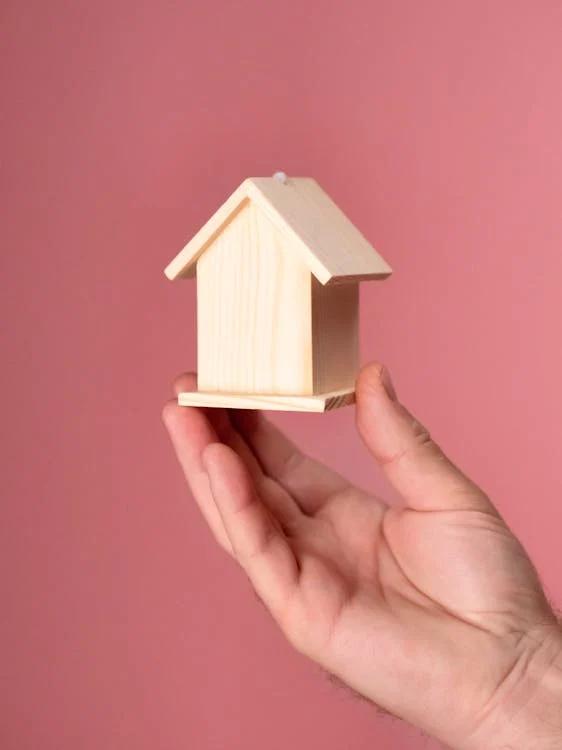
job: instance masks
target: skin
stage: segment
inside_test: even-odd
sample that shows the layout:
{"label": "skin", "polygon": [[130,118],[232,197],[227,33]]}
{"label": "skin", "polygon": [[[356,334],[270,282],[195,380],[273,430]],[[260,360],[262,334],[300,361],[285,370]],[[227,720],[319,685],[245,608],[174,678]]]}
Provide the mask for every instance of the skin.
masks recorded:
{"label": "skin", "polygon": [[[163,418],[192,493],[218,543],[237,560],[289,641],[300,651],[380,707],[416,725],[457,750],[539,750],[562,747],[562,632],[528,556],[484,493],[447,459],[422,425],[399,402],[386,370],[374,363],[360,373],[357,383],[356,421],[359,433],[404,504],[390,507],[304,454],[259,412],[178,407],[174,399],[164,407]],[[195,375],[182,375],[175,383],[176,392],[195,388]]]}

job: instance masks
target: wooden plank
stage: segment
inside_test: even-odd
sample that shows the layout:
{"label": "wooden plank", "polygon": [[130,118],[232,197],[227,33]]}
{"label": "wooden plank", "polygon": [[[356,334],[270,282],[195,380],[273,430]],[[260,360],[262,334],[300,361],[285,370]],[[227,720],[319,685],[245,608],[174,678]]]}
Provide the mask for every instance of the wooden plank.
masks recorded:
{"label": "wooden plank", "polygon": [[323,286],[312,276],[312,339],[313,361],[313,383],[314,393],[353,388],[359,365],[359,284],[350,284],[331,286]]}
{"label": "wooden plank", "polygon": [[311,396],[296,396],[271,394],[251,395],[235,393],[216,393],[200,391],[183,392],[178,395],[178,405],[183,406],[189,406],[219,408],[248,409],[283,411],[296,411],[320,413],[338,408],[354,403],[356,394],[352,388],[343,390]]}
{"label": "wooden plank", "polygon": [[198,358],[198,389],[206,391],[221,391],[257,394],[266,393],[304,395],[313,394],[311,302],[311,275],[298,251],[253,202],[248,202],[213,241],[197,264]]}
{"label": "wooden plank", "polygon": [[345,281],[349,276],[355,280],[367,277],[383,279],[391,274],[391,268],[350,220],[314,179],[305,177],[288,178],[286,183],[270,177],[248,178],[249,187],[248,196],[260,205],[277,226],[298,242],[305,261],[316,278],[323,284]]}

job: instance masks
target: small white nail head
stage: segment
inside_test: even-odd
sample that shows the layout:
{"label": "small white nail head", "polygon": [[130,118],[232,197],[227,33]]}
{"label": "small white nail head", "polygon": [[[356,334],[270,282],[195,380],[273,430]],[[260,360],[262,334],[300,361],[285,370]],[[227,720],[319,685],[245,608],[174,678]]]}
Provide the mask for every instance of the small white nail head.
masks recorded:
{"label": "small white nail head", "polygon": [[287,174],[282,171],[278,171],[273,174],[273,178],[277,180],[279,182],[283,184],[287,183],[288,179]]}

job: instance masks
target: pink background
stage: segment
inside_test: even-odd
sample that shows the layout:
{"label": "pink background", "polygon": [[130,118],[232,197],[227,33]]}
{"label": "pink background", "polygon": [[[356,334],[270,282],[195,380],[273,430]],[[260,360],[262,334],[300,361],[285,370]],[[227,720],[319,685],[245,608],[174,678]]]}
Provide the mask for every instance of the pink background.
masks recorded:
{"label": "pink background", "polygon": [[[278,169],[316,177],[393,265],[394,279],[362,288],[363,359],[380,358],[391,367],[401,395],[461,464],[487,488],[532,554],[554,601],[561,602],[562,337],[561,144],[562,5],[558,1],[326,2],[172,2],[12,0],[1,5],[4,46],[2,325],[6,347],[2,365],[2,581],[0,735],[3,750],[136,750],[317,749],[428,748],[434,744],[401,724],[379,718],[370,706],[353,700],[287,647],[234,566],[214,547],[187,493],[159,419],[174,373],[195,366],[194,284],[166,282],[161,268],[246,175],[267,175]],[[285,415],[275,417],[303,446],[364,484],[386,491],[354,432],[352,408],[325,416]]]}

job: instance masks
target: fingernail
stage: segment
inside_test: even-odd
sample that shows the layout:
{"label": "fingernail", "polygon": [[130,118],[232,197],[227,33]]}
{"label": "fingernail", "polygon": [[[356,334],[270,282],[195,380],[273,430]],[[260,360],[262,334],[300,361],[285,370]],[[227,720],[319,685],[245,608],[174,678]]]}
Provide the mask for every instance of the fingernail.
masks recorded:
{"label": "fingernail", "polygon": [[395,389],[389,372],[386,367],[383,366],[380,375],[380,380],[387,394],[391,400],[396,401],[397,399],[397,394]]}

